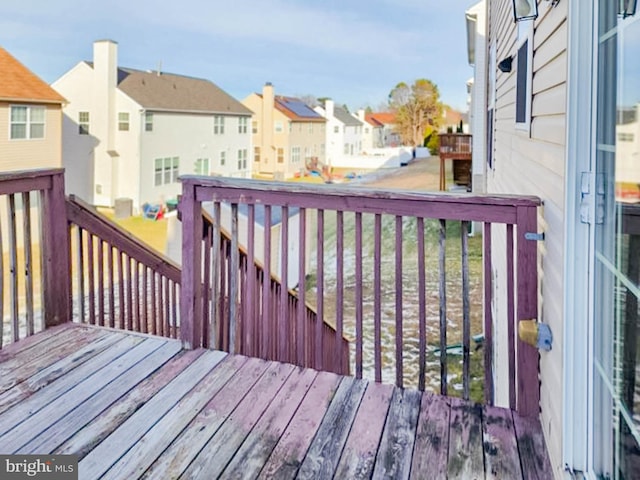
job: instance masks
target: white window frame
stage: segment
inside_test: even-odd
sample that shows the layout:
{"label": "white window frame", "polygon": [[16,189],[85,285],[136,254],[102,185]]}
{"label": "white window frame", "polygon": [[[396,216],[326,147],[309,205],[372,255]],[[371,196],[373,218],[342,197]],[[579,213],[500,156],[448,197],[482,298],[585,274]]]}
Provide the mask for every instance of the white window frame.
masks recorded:
{"label": "white window frame", "polygon": [[[532,115],[532,90],[533,68],[533,47],[534,19],[518,22],[518,40],[516,44],[516,49],[513,61],[515,65],[516,97],[515,127],[517,130],[524,131],[530,134],[531,121]],[[525,96],[525,104],[524,121],[518,121],[517,98],[519,89],[518,78],[519,51],[526,41],[527,44],[526,61],[527,70],[525,76],[526,85]]]}
{"label": "white window frame", "polygon": [[258,121],[254,121],[256,120],[252,121],[252,132],[253,134],[257,134],[258,132]]}
{"label": "white window frame", "polygon": [[153,122],[154,116],[152,112],[145,112],[144,123],[145,121],[145,131],[148,132],[152,132],[153,130]]}
{"label": "white window frame", "polygon": [[154,186],[158,187],[160,186],[172,184],[178,182],[179,172],[179,157],[163,157],[154,159]]}
{"label": "white window frame", "polygon": [[90,111],[78,111],[78,135],[90,135]]}
{"label": "white window frame", "polygon": [[282,147],[278,147],[277,150],[277,163],[284,163],[284,148]]}
{"label": "white window frame", "polygon": [[223,116],[217,115],[215,116],[214,117],[214,126],[213,131],[214,135],[223,135],[225,132],[225,117]]}
{"label": "white window frame", "polygon": [[208,176],[210,173],[210,163],[209,158],[198,158],[195,163],[194,166],[194,170],[196,175],[203,175]]}
{"label": "white window frame", "polygon": [[129,131],[130,127],[130,116],[128,112],[118,112],[118,131]]}
{"label": "white window frame", "polygon": [[219,160],[220,166],[225,166],[226,162],[226,152],[225,150],[221,150],[219,156]]}
{"label": "white window frame", "polygon": [[241,134],[246,134],[248,131],[248,118],[246,117],[239,117],[238,126],[238,133]]}
{"label": "white window frame", "polygon": [[260,162],[261,154],[261,147],[259,146],[254,146],[254,162],[258,163]]}
{"label": "white window frame", "polygon": [[[39,105],[11,105],[8,110],[9,120],[9,128],[8,134],[10,140],[43,140],[46,136],[46,107]],[[14,109],[25,109],[25,121],[15,121],[13,118],[13,113]],[[13,125],[24,125],[24,136],[13,136]],[[33,136],[32,127],[37,125],[42,125],[42,136]],[[42,121],[34,121],[32,117],[33,110],[42,111]]]}
{"label": "white window frame", "polygon": [[275,121],[274,124],[274,132],[277,133],[283,133],[284,129],[282,121]]}
{"label": "white window frame", "polygon": [[298,146],[294,146],[296,147],[291,147],[291,163],[299,163],[300,161],[300,147]]}

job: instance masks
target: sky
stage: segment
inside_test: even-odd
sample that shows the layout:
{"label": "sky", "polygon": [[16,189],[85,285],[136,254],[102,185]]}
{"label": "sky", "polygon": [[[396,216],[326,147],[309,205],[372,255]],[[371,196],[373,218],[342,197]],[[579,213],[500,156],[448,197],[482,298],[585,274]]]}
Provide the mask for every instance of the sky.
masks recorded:
{"label": "sky", "polygon": [[265,82],[272,82],[278,95],[327,97],[354,110],[368,106],[375,108],[387,100],[390,90],[400,82],[410,83],[419,78],[431,79],[438,86],[442,101],[462,111],[466,111],[466,81],[474,74],[467,62],[465,12],[475,1],[469,0],[182,0],[170,2],[163,0],[0,0],[0,45],[48,83],[52,83],[81,60],[92,60],[92,41],[109,38],[118,42],[118,64],[123,67],[154,71],[161,64],[162,71],[209,79],[239,100],[261,89]]}

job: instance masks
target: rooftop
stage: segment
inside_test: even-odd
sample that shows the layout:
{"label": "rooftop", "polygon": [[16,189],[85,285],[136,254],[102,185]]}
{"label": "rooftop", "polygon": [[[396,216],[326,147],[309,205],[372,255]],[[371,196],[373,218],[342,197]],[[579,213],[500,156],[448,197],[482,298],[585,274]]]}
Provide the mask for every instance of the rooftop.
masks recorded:
{"label": "rooftop", "polygon": [[0,84],[0,100],[29,102],[62,104],[67,101],[45,82],[32,72],[8,52],[4,48],[0,47]]}

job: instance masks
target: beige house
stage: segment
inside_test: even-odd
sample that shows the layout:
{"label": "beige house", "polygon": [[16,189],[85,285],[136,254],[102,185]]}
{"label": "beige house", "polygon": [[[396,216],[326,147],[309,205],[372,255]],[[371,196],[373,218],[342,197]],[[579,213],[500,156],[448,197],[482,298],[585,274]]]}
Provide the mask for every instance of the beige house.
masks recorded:
{"label": "beige house", "polygon": [[309,165],[324,165],[326,156],[325,136],[326,120],[300,100],[292,97],[275,96],[272,84],[266,83],[261,94],[253,93],[243,100],[243,104],[254,112],[252,120],[253,144],[253,173],[273,175],[277,179],[291,178]]}
{"label": "beige house", "polygon": [[[540,352],[540,418],[556,478],[638,478],[640,467],[640,202],[640,173],[637,143],[640,88],[637,65],[640,48],[640,17],[635,1],[610,2],[591,0],[578,1],[486,0],[486,60],[477,55],[475,67],[487,68],[487,94],[484,111],[476,108],[477,116],[486,115],[486,188],[489,193],[531,194],[542,198],[544,205],[539,211],[538,232],[544,233],[544,238],[525,238],[526,231],[517,233],[517,241],[538,241],[539,320],[549,325],[553,333],[553,350]],[[506,292],[507,282],[493,273],[495,294]],[[506,365],[506,349],[497,347],[495,365]],[[493,305],[497,318],[505,318],[504,303]],[[493,252],[505,251],[506,245],[498,243],[493,235]],[[495,394],[499,402],[506,401],[504,390]],[[503,371],[495,384],[506,385]]]}
{"label": "beige house", "polygon": [[50,167],[60,167],[62,163],[62,105],[66,102],[65,99],[4,49],[0,46],[0,171],[19,170]]}

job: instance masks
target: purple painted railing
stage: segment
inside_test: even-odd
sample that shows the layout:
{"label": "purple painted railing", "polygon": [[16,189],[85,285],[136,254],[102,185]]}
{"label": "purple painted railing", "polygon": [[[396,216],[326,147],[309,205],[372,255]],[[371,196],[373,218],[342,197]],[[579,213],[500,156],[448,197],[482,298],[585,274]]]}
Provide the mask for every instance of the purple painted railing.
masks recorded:
{"label": "purple painted railing", "polygon": [[70,320],[67,308],[68,284],[65,280],[68,269],[68,249],[59,248],[68,244],[65,216],[64,197],[64,178],[62,169],[42,169],[44,170],[8,172],[0,174],[0,320],[0,348],[6,343],[13,343],[47,327],[61,324]]}
{"label": "purple painted railing", "polygon": [[[302,308],[296,291],[281,287],[287,283],[286,271],[282,280],[271,268],[270,262],[264,264],[255,258],[255,252],[233,242],[233,235],[222,226],[219,209],[214,209],[213,216],[203,211],[204,229],[203,254],[203,300],[204,304],[202,341],[204,346],[224,351],[232,351],[250,356],[293,363],[297,362],[295,345],[297,340],[296,329],[279,323],[280,319],[294,318],[301,309],[303,320],[301,324],[306,333],[302,336],[308,344],[305,350],[311,358],[315,358],[315,342],[317,315],[314,309],[307,305]],[[335,329],[323,322],[322,327],[323,346],[322,355],[327,370],[342,374],[349,374],[348,340],[336,337]],[[230,313],[234,306],[230,301],[231,286],[239,282],[239,286],[234,295],[238,299],[235,313]],[[261,334],[262,329],[279,332],[278,338]],[[233,318],[235,322],[235,329],[231,328]],[[220,238],[216,245],[213,238]]]}
{"label": "purple painted railing", "polygon": [[[507,321],[510,406],[525,415],[537,414],[539,407],[538,354],[535,349],[516,340],[516,321],[537,318],[537,242],[525,239],[525,233],[537,232],[537,197],[449,195],[372,190],[343,186],[304,185],[188,176],[183,178],[183,193],[180,205],[183,229],[183,270],[181,298],[182,340],[188,348],[204,345],[208,334],[227,336],[231,352],[246,338],[262,354],[268,350],[274,359],[325,370],[339,371],[346,346],[341,340],[335,343],[338,355],[326,355],[325,321],[334,326],[336,339],[352,338],[351,361],[356,377],[368,376],[381,382],[390,370],[398,386],[415,383],[421,389],[426,388],[426,373],[434,359],[439,365],[439,389],[442,394],[451,393],[449,373],[457,366],[448,362],[447,324],[459,322],[462,354],[462,397],[470,397],[471,313],[479,311],[484,327],[484,402],[493,405],[494,351],[493,307],[507,313],[496,321]],[[468,234],[471,222],[484,222],[480,280],[485,290],[471,306]],[[292,306],[286,301],[287,293],[261,281],[252,266],[256,256],[261,256],[265,276],[270,277],[274,268],[285,286],[295,274],[299,304]],[[216,244],[215,224],[225,224],[220,211],[227,210],[231,240],[227,245]],[[492,285],[493,278],[507,278],[507,298],[499,309]],[[204,232],[201,211],[203,202],[213,202],[214,224],[212,232]],[[308,331],[307,298],[316,305],[315,337]],[[450,236],[455,237],[459,273],[452,275]],[[417,322],[407,320],[414,314],[406,291],[415,288]],[[426,312],[435,301],[439,310],[433,322]],[[229,326],[228,332],[208,328],[221,322]],[[500,240],[507,250],[492,251],[491,245]],[[415,266],[416,278],[408,278],[408,266]],[[275,224],[273,217],[281,219],[277,228],[263,228]],[[222,256],[208,254],[224,249],[228,252]],[[434,281],[431,266],[432,260],[437,266]],[[241,257],[241,243],[246,246],[246,257]],[[412,349],[418,353],[409,359],[406,352]],[[392,332],[393,339],[385,338],[382,332]],[[453,285],[450,278],[459,276],[460,281]],[[435,282],[437,295],[428,289]],[[387,273],[390,262],[394,265],[391,274]]]}
{"label": "purple painted railing", "polygon": [[178,303],[181,274],[180,268],[169,259],[156,252],[80,199],[70,196],[66,203],[66,215],[69,223],[72,255],[72,283],[74,321],[176,338],[179,334]]}

